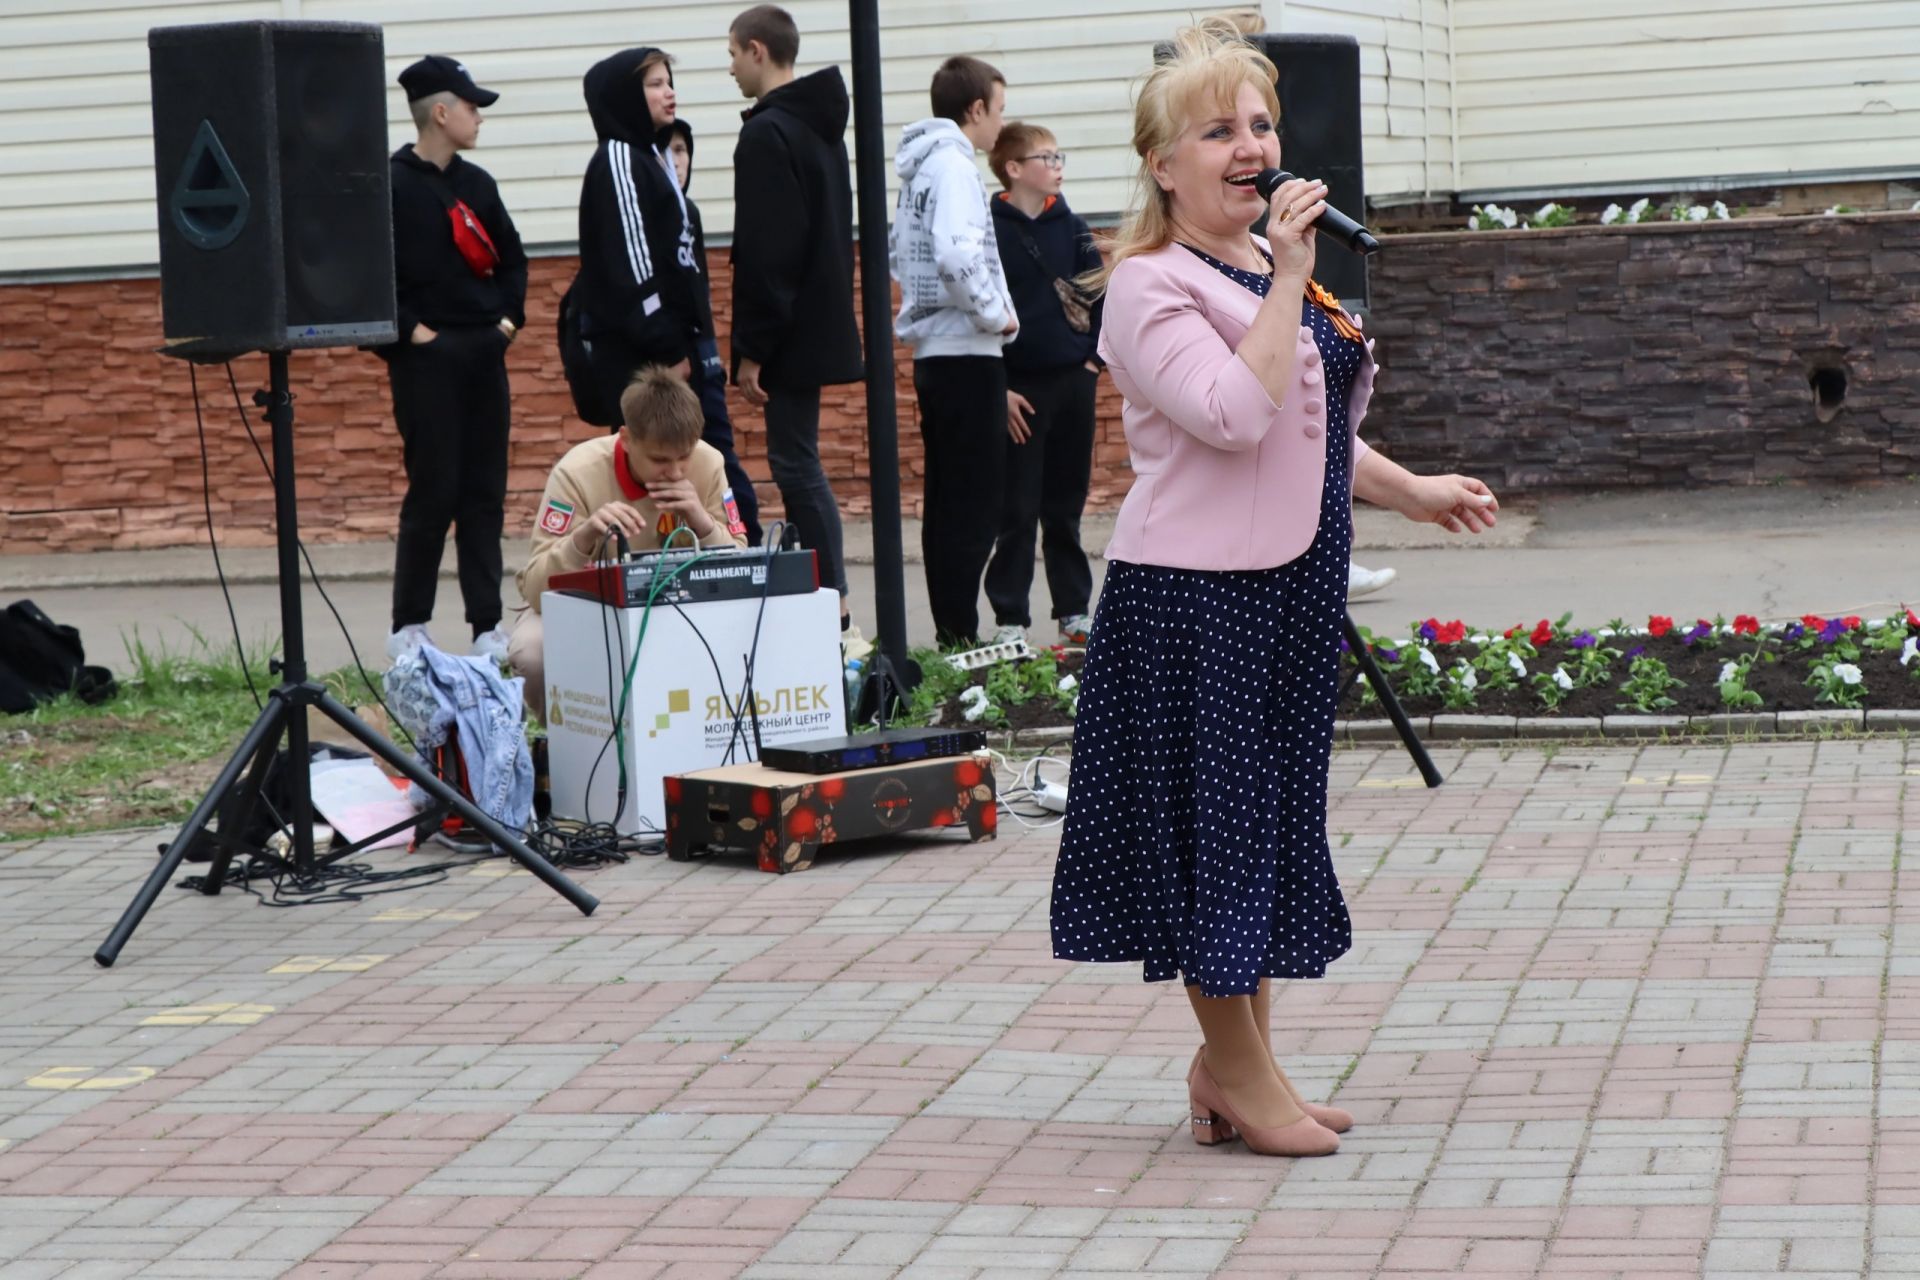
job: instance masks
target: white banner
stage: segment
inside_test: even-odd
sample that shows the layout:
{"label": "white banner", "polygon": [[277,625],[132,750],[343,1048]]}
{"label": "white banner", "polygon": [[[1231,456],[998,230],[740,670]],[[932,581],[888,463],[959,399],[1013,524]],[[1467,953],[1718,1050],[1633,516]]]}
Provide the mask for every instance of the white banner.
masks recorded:
{"label": "white banner", "polygon": [[[641,640],[642,608],[609,608],[596,601],[550,592],[542,595],[552,813],[557,817],[612,822],[622,835],[664,831],[663,777],[726,763],[755,759],[753,718],[742,697],[748,655],[753,649],[760,598],[654,607]],[[840,598],[825,587],[810,595],[767,596],[752,673],[761,743],[776,743],[839,736],[846,732],[844,671],[839,640]],[[627,665],[635,667],[624,715],[627,783],[626,804],[615,815],[619,770],[612,730]]]}

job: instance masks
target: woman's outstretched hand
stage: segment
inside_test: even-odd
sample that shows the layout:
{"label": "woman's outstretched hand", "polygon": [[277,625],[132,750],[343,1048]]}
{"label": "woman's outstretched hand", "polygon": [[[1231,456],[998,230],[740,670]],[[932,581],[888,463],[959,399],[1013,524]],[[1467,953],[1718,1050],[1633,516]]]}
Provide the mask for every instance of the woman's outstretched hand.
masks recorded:
{"label": "woman's outstretched hand", "polygon": [[1477,533],[1493,528],[1497,522],[1498,501],[1489,488],[1478,479],[1454,474],[1416,477],[1408,492],[1406,505],[1401,508],[1403,514],[1415,522],[1437,524],[1451,532]]}

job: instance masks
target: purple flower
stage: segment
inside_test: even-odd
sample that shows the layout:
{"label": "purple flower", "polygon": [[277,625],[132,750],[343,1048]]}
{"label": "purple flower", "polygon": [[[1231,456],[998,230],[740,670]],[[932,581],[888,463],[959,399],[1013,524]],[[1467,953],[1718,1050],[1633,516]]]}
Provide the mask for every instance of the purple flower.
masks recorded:
{"label": "purple flower", "polygon": [[1646,652],[1646,645],[1636,645],[1624,655],[1624,660],[1629,661]]}
{"label": "purple flower", "polygon": [[1382,659],[1389,663],[1396,663],[1400,661],[1400,655],[1399,651],[1395,649],[1382,648],[1377,651]]}
{"label": "purple flower", "polygon": [[1823,643],[1831,644],[1847,634],[1848,629],[1844,621],[1838,617],[1828,621],[1819,633],[1819,638]]}
{"label": "purple flower", "polygon": [[1350,646],[1343,635],[1339,642],[1339,652],[1346,654],[1351,652]]}
{"label": "purple flower", "polygon": [[1690,646],[1712,634],[1713,627],[1711,623],[1701,622],[1687,631],[1683,637],[1683,643]]}
{"label": "purple flower", "polygon": [[1782,630],[1782,641],[1790,643],[1798,640],[1806,633],[1806,629],[1801,623],[1791,622]]}
{"label": "purple flower", "polygon": [[1570,647],[1574,649],[1584,649],[1594,647],[1597,642],[1596,637],[1590,632],[1582,631],[1570,641]]}
{"label": "purple flower", "polygon": [[1421,624],[1418,631],[1420,638],[1429,642],[1437,641],[1438,631],[1430,620]]}

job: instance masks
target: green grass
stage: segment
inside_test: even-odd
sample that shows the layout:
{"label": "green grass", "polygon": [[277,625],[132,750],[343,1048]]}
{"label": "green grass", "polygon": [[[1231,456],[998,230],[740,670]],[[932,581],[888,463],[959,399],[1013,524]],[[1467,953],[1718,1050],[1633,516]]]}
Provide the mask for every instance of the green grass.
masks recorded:
{"label": "green grass", "polygon": [[[114,666],[120,689],[117,698],[90,707],[69,696],[19,715],[0,718],[0,842],[176,822],[184,819],[259,712],[246,682],[249,672],[262,697],[275,681],[267,666],[273,648],[265,643],[250,647],[243,658],[231,645],[215,649],[200,635],[185,653],[145,644],[136,631],[125,640],[125,661]],[[356,672],[349,668],[321,677],[332,691],[351,704],[369,698]]]}

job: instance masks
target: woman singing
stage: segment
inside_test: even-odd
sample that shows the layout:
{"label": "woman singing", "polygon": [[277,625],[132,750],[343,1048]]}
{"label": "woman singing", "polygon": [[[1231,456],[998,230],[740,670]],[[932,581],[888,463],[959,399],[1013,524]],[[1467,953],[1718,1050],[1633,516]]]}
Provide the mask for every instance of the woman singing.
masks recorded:
{"label": "woman singing", "polygon": [[[1135,206],[1112,244],[1100,351],[1124,397],[1123,420],[1136,479],[1117,519],[1083,675],[1068,810],[1053,887],[1052,936],[1059,959],[1142,962],[1148,982],[1182,977],[1204,1040],[1188,1075],[1195,1139],[1207,1145],[1239,1136],[1263,1155],[1328,1155],[1353,1119],[1346,1111],[1305,1102],[1273,1058],[1269,1042],[1270,979],[1319,977],[1350,945],[1350,924],[1326,840],[1326,798],[1354,495],[1458,532],[1491,528],[1498,505],[1484,483],[1458,475],[1418,477],[1369,449],[1355,434],[1372,390],[1374,363],[1357,321],[1311,279],[1324,184],[1294,178],[1263,203],[1253,177],[1280,162],[1274,66],[1227,25],[1185,29],[1138,94],[1133,143],[1141,163]],[[1246,229],[1268,211],[1268,241]]]}

